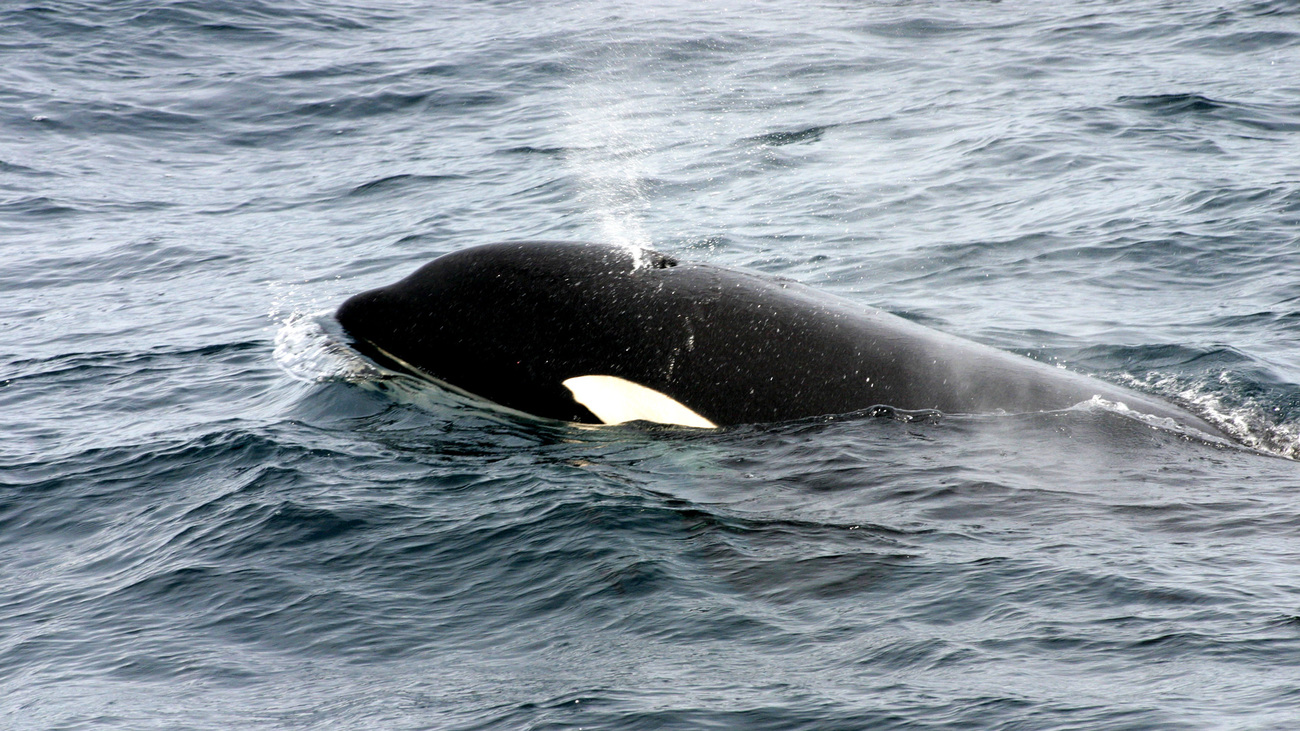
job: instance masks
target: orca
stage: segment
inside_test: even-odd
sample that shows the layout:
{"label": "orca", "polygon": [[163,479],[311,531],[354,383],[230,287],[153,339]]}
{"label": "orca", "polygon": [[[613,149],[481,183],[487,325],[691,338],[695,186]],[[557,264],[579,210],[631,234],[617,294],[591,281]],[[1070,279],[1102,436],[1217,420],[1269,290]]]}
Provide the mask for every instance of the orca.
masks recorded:
{"label": "orca", "polygon": [[357,350],[383,366],[437,382],[452,389],[526,414],[569,422],[609,424],[639,420],[705,428],[846,413],[879,406],[953,414],[1050,412],[1097,400],[1221,438],[1222,432],[1190,412],[1151,396],[938,331],[885,312],[813,290],[794,281],[705,263],[684,262],[648,249],[578,242],[528,241],[479,246],[441,256],[394,284],[355,295],[341,304],[335,316]]}

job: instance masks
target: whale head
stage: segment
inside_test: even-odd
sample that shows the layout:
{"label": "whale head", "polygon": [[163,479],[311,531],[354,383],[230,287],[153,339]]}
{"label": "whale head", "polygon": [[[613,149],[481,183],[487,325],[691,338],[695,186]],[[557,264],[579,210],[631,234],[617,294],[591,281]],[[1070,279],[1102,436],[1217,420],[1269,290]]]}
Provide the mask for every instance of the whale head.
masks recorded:
{"label": "whale head", "polygon": [[666,384],[654,376],[665,364],[665,336],[676,341],[679,325],[665,308],[655,306],[656,293],[664,289],[654,278],[677,262],[657,252],[624,247],[564,242],[527,242],[489,245],[441,256],[395,284],[357,294],[344,302],[335,315],[359,351],[387,368],[407,372],[519,411],[560,420],[590,423],[616,423],[635,419],[710,427],[713,423],[662,392]]}

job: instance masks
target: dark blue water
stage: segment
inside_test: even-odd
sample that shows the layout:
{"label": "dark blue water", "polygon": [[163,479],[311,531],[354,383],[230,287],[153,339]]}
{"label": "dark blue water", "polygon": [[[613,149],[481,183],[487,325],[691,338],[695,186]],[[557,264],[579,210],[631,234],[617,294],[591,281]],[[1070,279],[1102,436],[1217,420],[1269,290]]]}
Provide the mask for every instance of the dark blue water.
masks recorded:
{"label": "dark blue water", "polygon": [[[1147,729],[1294,728],[1300,713],[1300,321],[1300,8],[1294,2],[1065,2],[694,3],[328,2],[321,0],[11,0],[0,7],[0,727],[20,729]],[[831,293],[1178,402],[1231,432],[1237,445],[1204,442],[1092,406],[1051,414],[827,419],[708,432],[646,427],[583,429],[507,417],[402,379],[380,379],[335,338],[327,313],[350,294],[394,281],[438,254],[521,237],[649,244],[672,255],[789,276]]]}

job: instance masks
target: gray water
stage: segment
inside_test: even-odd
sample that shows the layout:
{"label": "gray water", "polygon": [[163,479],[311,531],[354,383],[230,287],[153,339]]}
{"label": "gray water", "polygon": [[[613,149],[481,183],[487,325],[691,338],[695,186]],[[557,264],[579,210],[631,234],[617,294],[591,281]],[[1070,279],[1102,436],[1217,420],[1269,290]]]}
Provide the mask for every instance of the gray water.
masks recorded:
{"label": "gray water", "polygon": [[[148,1],[13,1],[0,6],[0,617],[0,724],[12,728],[758,729],[1292,728],[1300,714],[1300,472],[1300,6],[1289,2],[909,2],[795,4]],[[402,379],[381,379],[339,339],[328,314],[348,295],[396,280],[437,255],[493,241],[534,238],[606,241],[795,278],[825,292],[1177,402],[1225,429],[1233,443],[1200,440],[1091,404],[1048,414],[886,418],[861,414],[705,432],[644,426],[585,429],[516,418]]]}

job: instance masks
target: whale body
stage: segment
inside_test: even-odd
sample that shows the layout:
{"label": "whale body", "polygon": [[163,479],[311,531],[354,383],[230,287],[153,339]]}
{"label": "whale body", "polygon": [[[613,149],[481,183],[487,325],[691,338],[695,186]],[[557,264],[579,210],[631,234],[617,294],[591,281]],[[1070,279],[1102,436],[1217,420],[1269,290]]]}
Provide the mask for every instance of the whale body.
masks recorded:
{"label": "whale body", "polygon": [[595,424],[642,420],[701,427],[782,421],[886,406],[906,410],[936,410],[948,414],[1063,410],[1095,398],[1217,437],[1222,432],[1196,416],[1160,399],[928,328],[880,310],[822,293],[793,281],[705,263],[683,262],[651,250],[576,242],[512,242],[475,247],[439,257],[395,284],[354,295],[335,314],[357,350],[384,366],[416,375],[508,408],[545,418]]}

